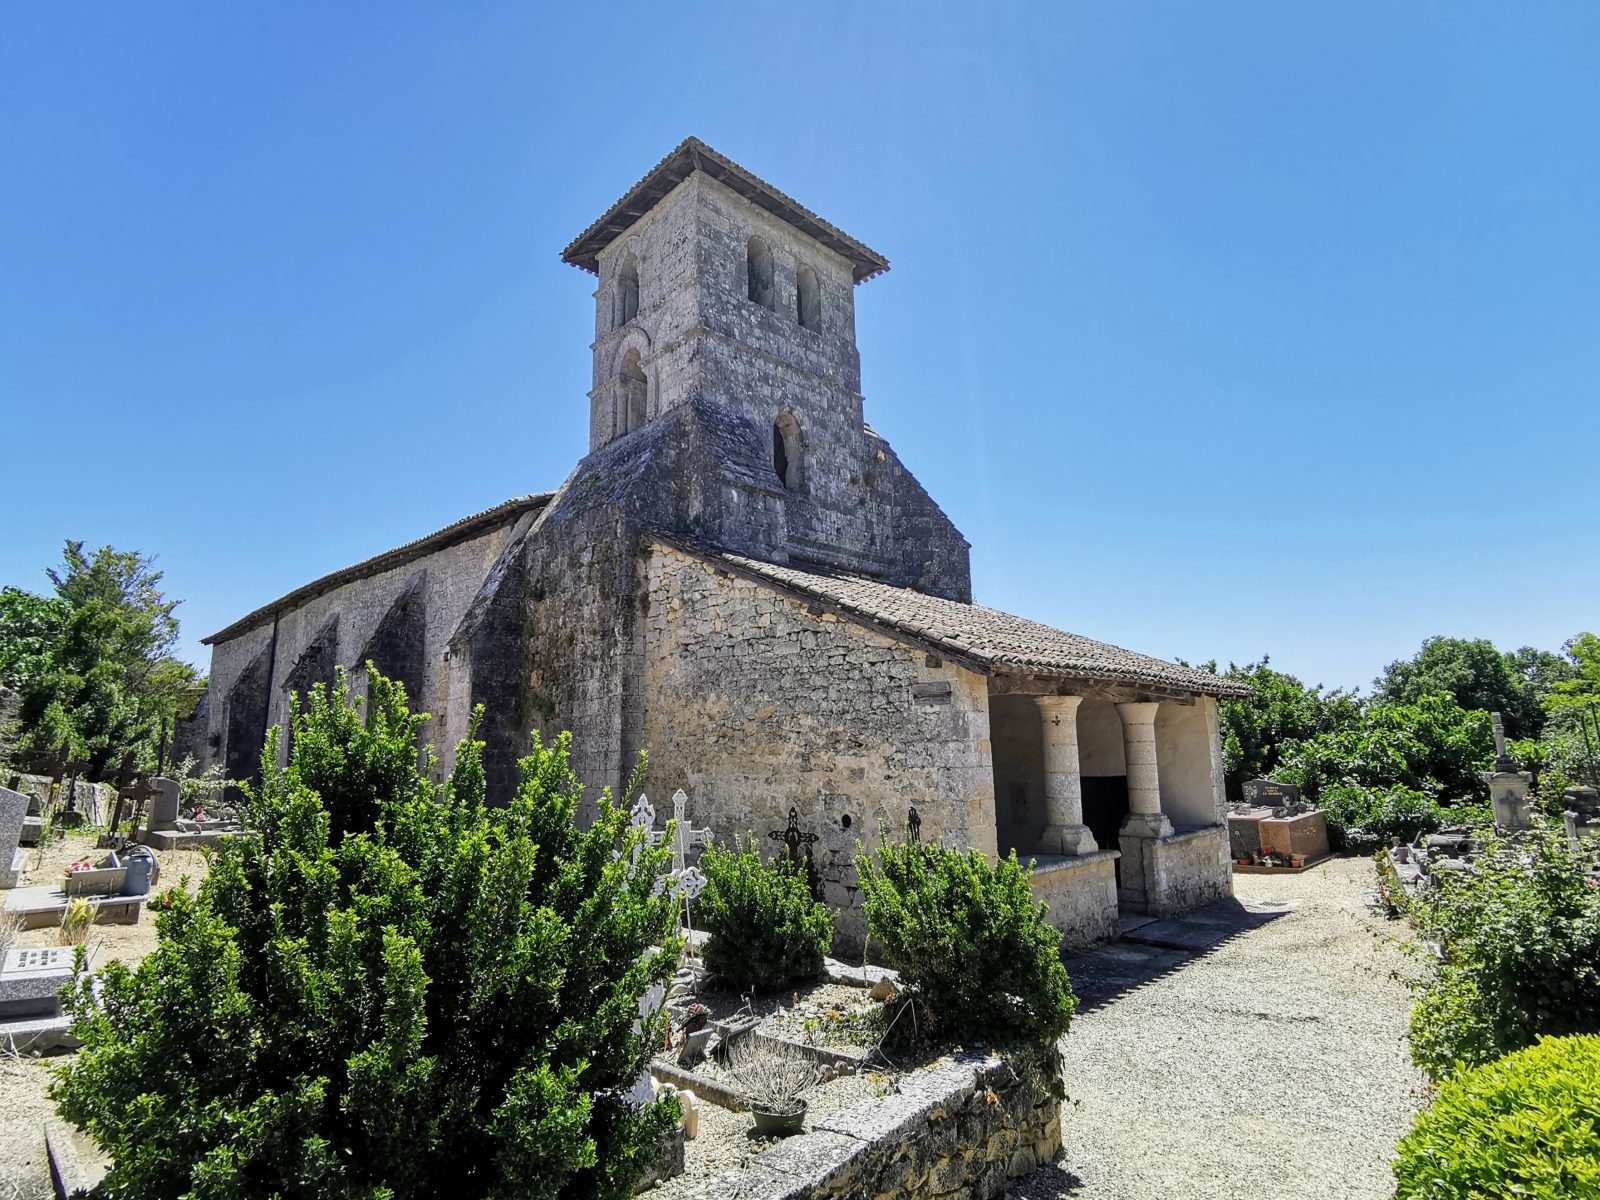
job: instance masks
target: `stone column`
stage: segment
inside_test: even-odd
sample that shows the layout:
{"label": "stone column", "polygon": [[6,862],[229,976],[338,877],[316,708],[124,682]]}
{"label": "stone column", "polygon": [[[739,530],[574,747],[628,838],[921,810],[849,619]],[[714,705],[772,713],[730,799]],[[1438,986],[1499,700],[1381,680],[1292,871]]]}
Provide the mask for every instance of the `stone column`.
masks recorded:
{"label": "stone column", "polygon": [[1158,766],[1154,725],[1159,706],[1156,702],[1121,703],[1116,706],[1123,725],[1129,804],[1129,812],[1120,832],[1124,836],[1147,837],[1169,836],[1174,832],[1169,820],[1161,811]]}
{"label": "stone column", "polygon": [[1040,849],[1049,854],[1079,855],[1097,852],[1099,846],[1082,818],[1082,791],[1077,732],[1077,711],[1082,698],[1074,696],[1041,696],[1035,698],[1042,717],[1047,824],[1042,835]]}

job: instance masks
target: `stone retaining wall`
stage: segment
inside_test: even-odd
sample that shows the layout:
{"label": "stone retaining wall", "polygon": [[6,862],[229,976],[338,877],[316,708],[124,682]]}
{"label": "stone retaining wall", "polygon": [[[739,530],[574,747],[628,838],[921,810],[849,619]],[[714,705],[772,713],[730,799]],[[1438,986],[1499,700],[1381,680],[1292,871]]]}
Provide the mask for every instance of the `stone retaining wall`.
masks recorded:
{"label": "stone retaining wall", "polygon": [[898,1093],[857,1104],[808,1125],[806,1134],[783,1140],[741,1168],[707,1180],[692,1194],[711,1200],[810,1200],[989,1198],[1003,1193],[1009,1180],[1028,1174],[1060,1150],[1060,1099],[1062,1091],[1059,1056],[1052,1049],[1047,1061],[971,1054],[954,1056],[903,1077]]}

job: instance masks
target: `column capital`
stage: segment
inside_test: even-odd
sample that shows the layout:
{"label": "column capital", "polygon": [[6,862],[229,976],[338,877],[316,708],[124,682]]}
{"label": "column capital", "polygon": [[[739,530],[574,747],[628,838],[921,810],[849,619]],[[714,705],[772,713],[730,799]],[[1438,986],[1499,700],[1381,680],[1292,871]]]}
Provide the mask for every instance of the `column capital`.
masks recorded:
{"label": "column capital", "polygon": [[1125,702],[1116,704],[1117,711],[1125,727],[1154,724],[1160,706],[1159,702],[1152,701],[1144,702]]}
{"label": "column capital", "polygon": [[1074,712],[1082,702],[1082,696],[1042,695],[1033,698],[1038,707],[1047,714],[1057,713],[1064,714]]}

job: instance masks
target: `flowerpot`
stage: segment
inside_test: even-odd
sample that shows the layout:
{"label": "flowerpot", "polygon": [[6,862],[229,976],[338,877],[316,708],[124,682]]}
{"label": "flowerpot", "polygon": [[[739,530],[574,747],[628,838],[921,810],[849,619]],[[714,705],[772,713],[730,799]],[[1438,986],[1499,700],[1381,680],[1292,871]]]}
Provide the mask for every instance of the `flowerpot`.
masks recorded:
{"label": "flowerpot", "polygon": [[801,1132],[806,1112],[806,1102],[801,1101],[797,1110],[786,1114],[775,1113],[752,1107],[751,1111],[754,1119],[756,1132],[763,1136],[787,1136]]}

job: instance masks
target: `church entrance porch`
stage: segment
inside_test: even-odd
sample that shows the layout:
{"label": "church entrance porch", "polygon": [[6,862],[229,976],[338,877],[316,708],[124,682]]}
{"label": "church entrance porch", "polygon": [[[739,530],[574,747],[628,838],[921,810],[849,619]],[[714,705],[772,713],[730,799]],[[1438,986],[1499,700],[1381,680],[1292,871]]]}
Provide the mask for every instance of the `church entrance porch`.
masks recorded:
{"label": "church entrance porch", "polygon": [[1091,695],[1063,695],[1060,681],[995,676],[990,686],[990,728],[995,790],[996,843],[1001,854],[1015,850],[1020,860],[1034,859],[1033,893],[1051,905],[1051,922],[1075,945],[1116,936],[1118,915],[1167,915],[1215,900],[1232,889],[1222,817],[1222,772],[1214,700],[1204,696],[1121,699],[1113,689],[1084,687]]}

